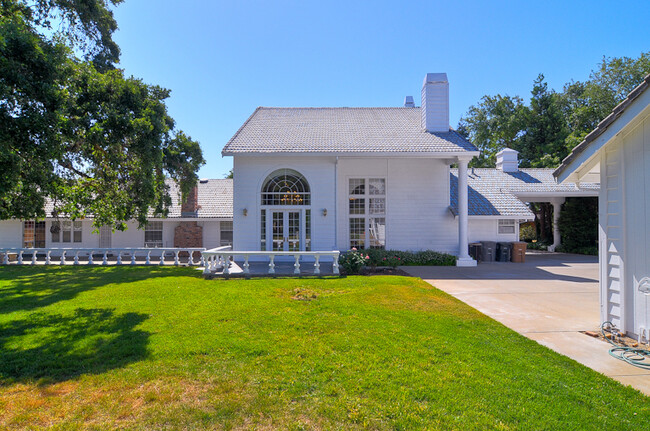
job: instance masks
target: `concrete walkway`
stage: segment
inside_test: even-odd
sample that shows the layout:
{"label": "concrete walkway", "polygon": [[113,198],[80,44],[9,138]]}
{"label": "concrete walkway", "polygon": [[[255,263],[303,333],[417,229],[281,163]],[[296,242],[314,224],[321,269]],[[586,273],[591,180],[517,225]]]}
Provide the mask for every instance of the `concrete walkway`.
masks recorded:
{"label": "concrete walkway", "polygon": [[466,268],[454,267],[401,267],[412,275],[420,277],[434,286],[452,295],[485,314],[527,337],[534,340],[599,372],[650,395],[650,372],[633,366],[609,356],[609,343],[582,334],[578,331],[595,330],[600,326],[597,257],[552,253],[527,254],[525,263],[482,263],[475,267]]}

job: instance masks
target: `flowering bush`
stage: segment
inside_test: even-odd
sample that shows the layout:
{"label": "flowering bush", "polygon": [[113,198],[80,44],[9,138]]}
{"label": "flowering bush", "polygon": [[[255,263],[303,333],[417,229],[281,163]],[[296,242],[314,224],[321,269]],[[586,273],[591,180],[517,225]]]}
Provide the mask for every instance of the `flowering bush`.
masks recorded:
{"label": "flowering bush", "polygon": [[384,257],[382,261],[384,266],[389,266],[395,269],[398,266],[402,264],[402,261],[400,257],[394,256],[390,256],[388,257]]}
{"label": "flowering bush", "polygon": [[339,259],[339,263],[343,268],[347,274],[358,274],[362,267],[369,263],[370,258],[367,254],[365,255],[357,250],[356,248],[352,248],[351,250],[347,252],[340,255]]}

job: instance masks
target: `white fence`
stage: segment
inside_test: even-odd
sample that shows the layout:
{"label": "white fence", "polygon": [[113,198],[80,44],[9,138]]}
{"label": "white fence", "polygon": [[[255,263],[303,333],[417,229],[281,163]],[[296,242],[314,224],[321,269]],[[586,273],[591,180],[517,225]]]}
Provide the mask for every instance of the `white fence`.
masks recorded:
{"label": "white fence", "polygon": [[244,259],[243,270],[243,274],[250,274],[250,265],[249,261],[251,257],[265,257],[269,257],[268,274],[275,274],[275,258],[279,256],[290,256],[294,258],[294,274],[300,274],[301,270],[300,257],[313,257],[314,261],[313,268],[316,275],[320,274],[320,259],[323,257],[329,257],[333,258],[333,274],[339,274],[339,251],[307,251],[303,252],[239,251],[232,251],[229,246],[207,250],[202,252],[203,258],[205,262],[204,271],[205,275],[217,272],[218,269],[223,269],[222,275],[230,275],[230,262],[231,258],[239,257]]}
{"label": "white fence", "polygon": [[[0,261],[3,265],[13,264],[21,265],[28,264],[34,265],[41,264],[49,265],[54,264],[64,265],[69,263],[70,258],[73,265],[79,265],[82,261],[88,265],[121,265],[126,264],[135,265],[139,264],[148,265],[165,265],[166,259],[169,263],[177,266],[184,263],[188,265],[204,265],[202,252],[206,250],[205,248],[0,248]],[[195,261],[195,253],[200,254]]]}

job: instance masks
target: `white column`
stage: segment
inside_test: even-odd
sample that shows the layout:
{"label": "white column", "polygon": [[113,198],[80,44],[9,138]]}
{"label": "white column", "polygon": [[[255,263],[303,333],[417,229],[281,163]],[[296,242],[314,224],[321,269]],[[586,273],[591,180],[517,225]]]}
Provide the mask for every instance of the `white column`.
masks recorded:
{"label": "white column", "polygon": [[559,222],[561,207],[565,200],[564,197],[560,199],[555,199],[551,201],[553,208],[553,244],[547,249],[553,253],[561,244],[561,239],[559,227]]}
{"label": "white column", "polygon": [[458,158],[458,222],[459,244],[459,252],[457,262],[457,266],[476,266],[477,262],[469,256],[468,249],[468,189],[467,172],[469,159],[465,158]]}

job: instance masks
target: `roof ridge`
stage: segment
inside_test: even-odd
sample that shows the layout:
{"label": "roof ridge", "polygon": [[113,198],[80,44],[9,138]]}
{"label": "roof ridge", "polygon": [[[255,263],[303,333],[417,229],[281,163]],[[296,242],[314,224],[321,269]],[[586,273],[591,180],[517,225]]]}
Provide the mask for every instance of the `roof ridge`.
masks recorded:
{"label": "roof ridge", "polygon": [[361,107],[348,107],[344,106],[336,107],[321,106],[323,107],[315,106],[307,106],[303,107],[295,106],[284,107],[278,106],[261,106],[256,109],[303,109],[307,110],[328,109],[334,110],[341,109],[353,109],[357,110],[366,109],[398,109],[403,110],[416,109],[420,109],[420,107],[412,107],[394,106],[396,107],[385,106],[371,107],[373,106]]}

